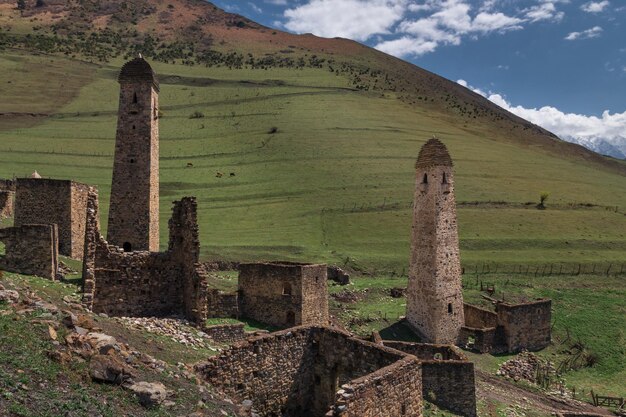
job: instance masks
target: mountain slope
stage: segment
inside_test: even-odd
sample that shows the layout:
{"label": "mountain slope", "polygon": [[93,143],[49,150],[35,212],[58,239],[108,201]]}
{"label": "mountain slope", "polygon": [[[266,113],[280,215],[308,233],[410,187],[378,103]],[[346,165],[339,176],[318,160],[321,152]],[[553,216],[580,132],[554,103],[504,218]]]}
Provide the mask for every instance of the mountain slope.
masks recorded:
{"label": "mountain slope", "polygon": [[[117,107],[116,73],[126,57],[140,51],[152,60],[161,80],[161,170],[163,235],[170,209],[165,202],[183,195],[198,195],[204,256],[231,259],[285,258],[346,263],[355,268],[401,273],[407,263],[414,160],[422,143],[435,134],[447,143],[455,160],[463,259],[466,264],[493,262],[529,264],[595,262],[624,262],[624,194],[615,192],[626,185],[626,165],[562,141],[542,129],[516,117],[456,83],[352,41],[292,35],[264,27],[200,1],[134,2],[132,11],[120,1],[69,2],[47,0],[39,9],[28,2],[23,14],[5,0],[0,7],[0,26],[6,28],[0,36],[0,93],[7,99],[0,103],[0,176],[26,175],[36,169],[45,176],[71,178],[99,185],[106,220]],[[542,191],[551,192],[546,212],[533,209]],[[83,29],[88,24],[110,28],[91,35]],[[196,111],[205,117],[189,119]]]}

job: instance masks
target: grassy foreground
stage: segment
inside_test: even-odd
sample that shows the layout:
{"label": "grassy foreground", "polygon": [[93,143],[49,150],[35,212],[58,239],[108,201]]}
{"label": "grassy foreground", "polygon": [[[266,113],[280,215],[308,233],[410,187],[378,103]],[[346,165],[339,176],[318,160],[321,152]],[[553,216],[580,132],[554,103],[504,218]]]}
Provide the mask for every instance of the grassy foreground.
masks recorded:
{"label": "grassy foreground", "polygon": [[[435,134],[448,145],[456,164],[456,183],[463,262],[469,265],[485,262],[530,265],[548,263],[626,263],[626,194],[617,192],[626,185],[626,177],[584,162],[561,158],[507,139],[507,133],[413,105],[398,101],[393,93],[354,91],[346,78],[323,69],[233,69],[154,64],[161,80],[161,211],[162,245],[166,246],[170,201],[186,195],[198,196],[203,257],[236,260],[280,258],[341,263],[359,269],[400,274],[407,265],[414,175],[413,163],[421,145]],[[101,66],[53,56],[29,56],[14,51],[0,54],[0,114],[0,177],[25,176],[37,169],[44,177],[71,178],[100,187],[103,225],[105,229],[115,135],[118,86],[115,79],[121,61]],[[542,191],[549,191],[548,210],[540,211],[533,207]],[[189,119],[197,111],[202,117]]]}

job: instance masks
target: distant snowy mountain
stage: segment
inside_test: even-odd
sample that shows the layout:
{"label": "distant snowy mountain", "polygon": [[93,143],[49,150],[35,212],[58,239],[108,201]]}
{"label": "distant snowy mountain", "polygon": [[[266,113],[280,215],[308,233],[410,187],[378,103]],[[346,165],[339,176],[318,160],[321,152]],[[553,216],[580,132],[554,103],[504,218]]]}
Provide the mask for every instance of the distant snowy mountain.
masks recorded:
{"label": "distant snowy mountain", "polygon": [[562,136],[563,140],[581,145],[597,153],[619,159],[626,159],[626,137],[619,137],[607,139],[608,138],[594,137],[580,137]]}

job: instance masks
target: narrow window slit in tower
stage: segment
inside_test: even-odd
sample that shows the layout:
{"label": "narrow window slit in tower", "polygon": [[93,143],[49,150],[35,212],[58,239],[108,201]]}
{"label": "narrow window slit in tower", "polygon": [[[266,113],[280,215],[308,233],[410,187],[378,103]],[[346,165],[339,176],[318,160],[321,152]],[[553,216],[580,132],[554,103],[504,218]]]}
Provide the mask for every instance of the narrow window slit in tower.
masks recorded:
{"label": "narrow window slit in tower", "polygon": [[133,93],[133,102],[134,104],[138,103],[138,98],[136,93]]}
{"label": "narrow window slit in tower", "polygon": [[424,174],[422,183],[425,184],[429,183],[428,182],[428,175],[426,174]]}
{"label": "narrow window slit in tower", "polygon": [[451,314],[453,313],[453,308],[452,303],[449,303],[448,306],[448,313]]}
{"label": "narrow window slit in tower", "polygon": [[446,174],[447,173],[443,173],[443,177],[442,182],[444,184],[448,184],[448,182]]}

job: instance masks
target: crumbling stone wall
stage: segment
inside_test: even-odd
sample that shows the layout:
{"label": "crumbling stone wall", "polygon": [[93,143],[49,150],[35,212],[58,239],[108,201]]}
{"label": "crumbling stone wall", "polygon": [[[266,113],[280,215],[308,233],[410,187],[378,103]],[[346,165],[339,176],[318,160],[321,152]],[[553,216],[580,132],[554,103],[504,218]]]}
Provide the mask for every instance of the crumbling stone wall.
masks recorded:
{"label": "crumbling stone wall", "polygon": [[84,251],[85,227],[85,214],[89,189],[87,185],[67,180],[42,179],[38,178],[21,178],[16,181],[14,220],[15,226],[27,224],[57,224],[59,233],[59,253],[75,259],[80,259]]}
{"label": "crumbling stone wall", "polygon": [[441,407],[468,417],[477,417],[476,404],[475,379],[474,364],[468,360],[461,350],[454,346],[384,341],[384,345],[415,356],[420,360],[422,369],[422,376],[423,398]]}
{"label": "crumbling stone wall", "polygon": [[6,218],[13,217],[14,211],[14,198],[15,192],[11,191],[0,190],[0,220]]}
{"label": "crumbling stone wall", "polygon": [[238,293],[227,293],[214,289],[209,289],[207,298],[208,318],[239,318],[239,314]]}
{"label": "crumbling stone wall", "polygon": [[464,323],[463,298],[462,291],[460,257],[452,160],[444,144],[436,139],[431,139],[421,149],[416,164],[416,184],[414,203],[411,254],[407,295],[407,320],[411,327],[427,342],[449,344],[457,343],[461,327]]}
{"label": "crumbling stone wall", "polygon": [[[416,359],[401,352],[351,337],[349,334],[321,327],[298,327],[262,336],[254,337],[235,345],[229,350],[197,366],[196,370],[209,382],[235,398],[252,400],[254,407],[261,416],[314,417],[329,415],[354,416],[421,416],[421,390],[419,364]],[[344,384],[350,384],[352,391],[363,401],[356,404],[339,390]],[[337,407],[333,407],[337,401],[342,401]]]}
{"label": "crumbling stone wall", "polygon": [[243,340],[246,336],[244,329],[245,325],[242,323],[235,324],[215,325],[211,326],[203,327],[203,331],[216,342],[220,343],[224,343],[231,344],[235,342]]}
{"label": "crumbling stone wall", "polygon": [[497,349],[495,348],[497,344],[496,339],[496,327],[484,328],[474,328],[465,326],[461,328],[459,340],[459,345],[466,349],[475,351],[481,353],[487,353],[492,352],[496,353]]}
{"label": "crumbling stone wall", "polygon": [[261,263],[241,264],[239,275],[239,315],[278,327],[289,327],[314,324],[327,325],[329,320],[328,307],[327,280],[327,265],[302,264],[282,262],[284,263]]}
{"label": "crumbling stone wall", "polygon": [[495,328],[498,324],[498,315],[494,312],[465,303],[464,302],[465,326],[473,328]]}
{"label": "crumbling stone wall", "polygon": [[534,302],[518,304],[513,304],[501,302],[496,303],[494,312],[467,304],[464,304],[466,325],[461,329],[459,344],[469,349],[483,353],[516,353],[524,350],[537,351],[549,346],[551,339],[551,300],[539,300]]}
{"label": "crumbling stone wall", "polygon": [[328,266],[327,271],[328,279],[340,285],[350,285],[350,275],[338,266]]}
{"label": "crumbling stone wall", "polygon": [[421,364],[412,358],[407,357],[392,365],[360,378],[353,380],[343,386],[341,392],[337,393],[335,404],[325,416],[341,417],[418,416],[422,416],[422,410],[423,404],[421,392]]}
{"label": "crumbling stone wall", "polygon": [[96,313],[104,313],[114,316],[166,316],[176,314],[183,314],[190,320],[202,323],[206,320],[207,308],[207,285],[198,269],[199,243],[196,216],[196,203],[194,198],[186,198],[174,204],[172,220],[170,222],[170,239],[168,252],[126,252],[121,248],[109,244],[99,232],[97,193],[93,189],[89,196],[84,264],[84,303]]}
{"label": "crumbling stone wall", "polygon": [[27,275],[32,275],[53,280],[57,280],[58,266],[58,230],[56,225],[29,224],[15,227],[0,229],[0,241],[5,244],[5,255],[0,257],[0,269]]}
{"label": "crumbling stone wall", "polygon": [[540,350],[549,346],[551,341],[551,299],[520,304],[498,303],[496,306],[496,312],[498,316],[498,323],[501,328],[503,338],[509,353],[516,353],[523,350],[534,351]]}

